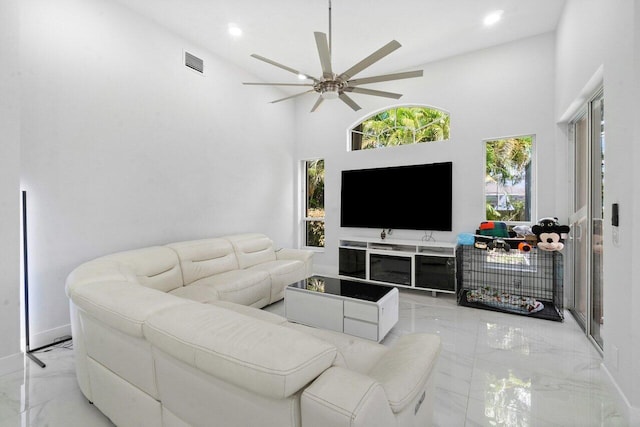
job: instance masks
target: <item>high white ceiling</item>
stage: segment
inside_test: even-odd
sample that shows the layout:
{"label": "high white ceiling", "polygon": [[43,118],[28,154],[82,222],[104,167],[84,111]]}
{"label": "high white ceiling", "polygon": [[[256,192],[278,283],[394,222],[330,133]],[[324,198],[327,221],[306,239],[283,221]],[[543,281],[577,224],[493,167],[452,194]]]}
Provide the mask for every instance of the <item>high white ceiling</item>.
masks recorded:
{"label": "high white ceiling", "polygon": [[[412,69],[419,65],[447,57],[551,31],[557,26],[566,0],[331,0],[332,63],[334,72],[341,73],[393,39],[401,43],[402,47],[358,74],[358,78]],[[251,57],[255,53],[313,76],[321,77],[321,69],[313,32],[318,31],[329,34],[329,0],[116,0],[255,75],[257,81],[298,83],[296,75]],[[482,24],[485,14],[497,9],[504,10],[502,21],[489,29]],[[243,36],[233,37],[228,32],[228,23],[236,23],[243,31]]]}

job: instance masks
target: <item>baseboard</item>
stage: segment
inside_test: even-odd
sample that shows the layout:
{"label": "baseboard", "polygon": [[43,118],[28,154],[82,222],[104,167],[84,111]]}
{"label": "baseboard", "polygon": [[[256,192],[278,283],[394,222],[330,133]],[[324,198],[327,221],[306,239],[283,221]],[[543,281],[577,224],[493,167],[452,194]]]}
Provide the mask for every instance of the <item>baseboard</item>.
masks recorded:
{"label": "baseboard", "polygon": [[626,396],[620,388],[618,384],[607,368],[604,363],[601,363],[601,368],[606,374],[615,392],[617,399],[618,406],[620,407],[623,412],[623,416],[627,422],[631,426],[635,426],[640,425],[640,408],[632,406],[628,400]]}
{"label": "baseboard", "polygon": [[24,368],[24,353],[21,352],[1,358],[0,359],[0,376],[19,371]]}
{"label": "baseboard", "polygon": [[[69,337],[71,334],[71,328],[70,324],[65,325],[35,334],[31,334],[29,346],[31,350],[37,349],[41,347],[49,345],[59,341],[65,337]],[[22,347],[24,348],[25,343],[22,341]],[[24,341],[24,338],[21,340]]]}

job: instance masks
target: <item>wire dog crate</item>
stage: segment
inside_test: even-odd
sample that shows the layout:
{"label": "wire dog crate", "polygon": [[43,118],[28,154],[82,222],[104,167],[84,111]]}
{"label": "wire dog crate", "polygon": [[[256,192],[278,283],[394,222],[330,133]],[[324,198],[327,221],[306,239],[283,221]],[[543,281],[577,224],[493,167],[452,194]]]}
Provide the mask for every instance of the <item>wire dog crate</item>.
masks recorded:
{"label": "wire dog crate", "polygon": [[458,292],[458,305],[518,314],[550,320],[563,321],[563,254],[556,251],[545,251],[533,248],[528,252],[516,250],[506,251],[490,251],[469,245],[461,245],[456,249]]}

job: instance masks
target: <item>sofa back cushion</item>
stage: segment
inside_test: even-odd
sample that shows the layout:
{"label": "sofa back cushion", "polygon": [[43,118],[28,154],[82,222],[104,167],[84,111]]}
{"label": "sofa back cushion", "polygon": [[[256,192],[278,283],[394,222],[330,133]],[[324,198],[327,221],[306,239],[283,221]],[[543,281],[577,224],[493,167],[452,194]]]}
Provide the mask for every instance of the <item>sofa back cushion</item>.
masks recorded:
{"label": "sofa back cushion", "polygon": [[263,234],[255,233],[245,233],[226,237],[233,246],[238,261],[239,267],[243,269],[251,267],[258,264],[276,260],[276,255],[273,246],[273,241]]}
{"label": "sofa back cushion", "polygon": [[142,338],[143,334],[142,327],[147,318],[153,314],[174,306],[186,304],[197,304],[190,301],[129,282],[107,281],[88,283],[81,286],[70,287],[69,297],[77,307],[81,310],[82,316],[89,315],[100,323],[131,336]]}
{"label": "sofa back cushion", "polygon": [[182,275],[178,258],[175,252],[169,248],[160,246],[151,247],[121,252],[106,256],[101,259],[106,260],[112,260],[120,263],[126,268],[136,277],[139,284],[143,286],[166,292],[183,286]]}
{"label": "sofa back cushion", "polygon": [[166,246],[175,251],[180,261],[184,284],[185,286],[203,278],[208,277],[225,272],[238,269],[238,262],[232,245],[228,240],[221,238],[206,239],[173,243]]}
{"label": "sofa back cushion", "polygon": [[79,286],[82,286],[90,283],[110,281],[127,282],[132,282],[137,283],[137,279],[130,270],[117,261],[98,258],[84,263],[75,268],[66,278],[65,289],[67,296],[70,296],[72,290]]}

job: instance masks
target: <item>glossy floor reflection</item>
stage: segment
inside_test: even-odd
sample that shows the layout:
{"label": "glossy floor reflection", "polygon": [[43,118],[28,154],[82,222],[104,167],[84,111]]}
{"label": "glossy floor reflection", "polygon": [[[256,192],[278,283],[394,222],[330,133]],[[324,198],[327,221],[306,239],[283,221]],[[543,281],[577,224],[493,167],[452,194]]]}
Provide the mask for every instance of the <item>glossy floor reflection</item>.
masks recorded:
{"label": "glossy floor reflection", "polygon": [[564,323],[499,312],[456,306],[454,298],[423,296],[414,291],[402,293],[400,312],[401,320],[384,343],[391,343],[396,336],[413,331],[435,332],[442,337],[443,351],[440,363],[435,417],[437,426],[622,426],[626,425],[616,404],[612,388],[600,366],[601,357],[570,315],[566,312]]}
{"label": "glossy floor reflection", "polygon": [[[425,292],[400,290],[400,320],[382,343],[390,344],[401,335],[417,331],[436,333],[442,337],[443,349],[438,368],[437,395],[435,401],[435,425],[441,427],[503,426],[581,426],[626,426],[616,402],[612,388],[600,366],[601,358],[570,315],[566,314],[564,323],[458,306],[454,296],[439,294],[436,298]],[[36,353],[47,365],[44,370],[27,358],[24,371],[0,377],[0,427],[75,427],[112,426],[108,419],[84,399],[77,386],[73,366],[73,353],[70,349],[51,347],[50,351]],[[283,302],[265,308],[283,315]]]}

